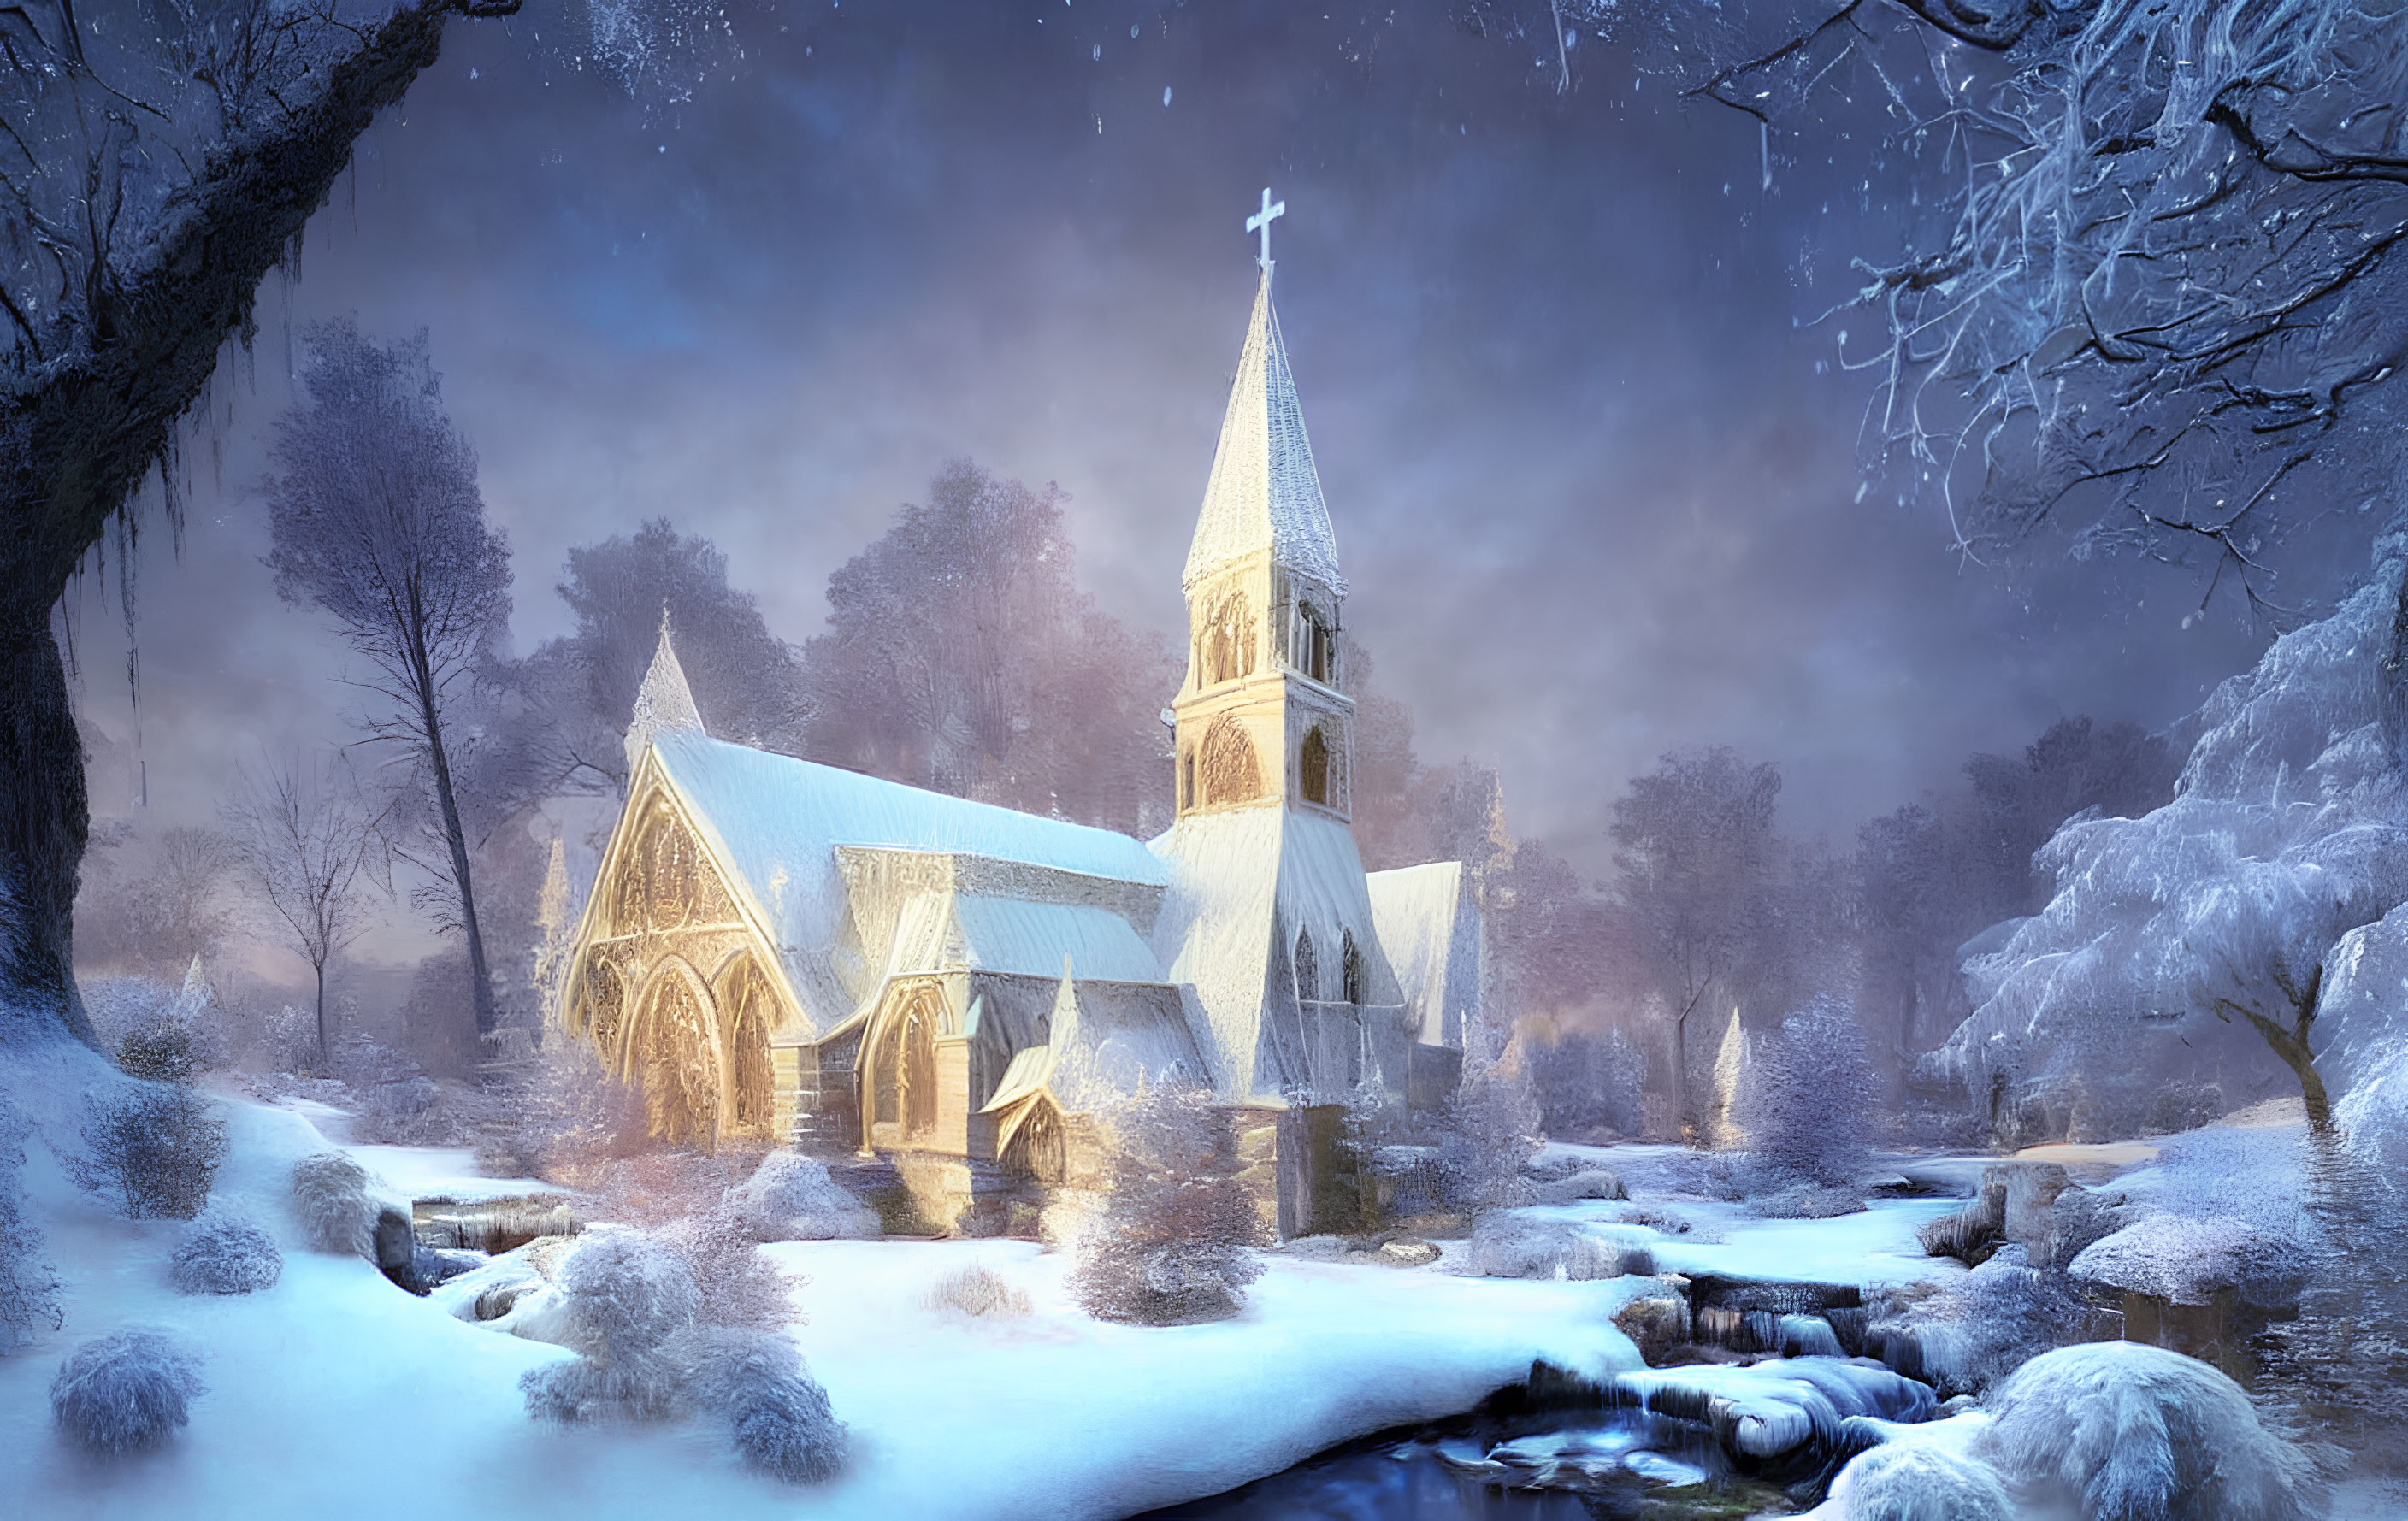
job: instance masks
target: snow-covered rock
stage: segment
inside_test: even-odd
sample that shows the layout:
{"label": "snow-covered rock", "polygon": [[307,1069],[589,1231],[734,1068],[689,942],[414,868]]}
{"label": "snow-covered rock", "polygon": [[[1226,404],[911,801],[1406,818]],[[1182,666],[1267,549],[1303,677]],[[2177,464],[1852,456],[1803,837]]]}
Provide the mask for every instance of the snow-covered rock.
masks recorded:
{"label": "snow-covered rock", "polygon": [[1462,1260],[1464,1272],[1483,1277],[1533,1279],[1552,1278],[1583,1281],[1656,1272],[1655,1265],[1646,1248],[1606,1240],[1572,1222],[1530,1217],[1508,1212],[1496,1212],[1479,1217]]}
{"label": "snow-covered rock", "polygon": [[2283,1436],[2266,1428],[2242,1387],[2214,1367],[2172,1352],[2130,1342],[2111,1342],[2061,1348],[2032,1359],[2002,1384],[1986,1401],[1991,1420],[1974,1442],[1974,1453],[2006,1475],[2035,1507],[2064,1506],[2088,1517],[2146,1517],[2156,1521],[2301,1521],[2317,1513],[2320,1485],[2309,1456]]}
{"label": "snow-covered rock", "polygon": [[2184,1305],[2206,1305],[2222,1290],[2232,1289],[2246,1302],[2271,1307],[2295,1303],[2309,1265],[2289,1242],[2267,1237],[2243,1221],[2226,1216],[2197,1217],[2153,1212],[2083,1249],[2068,1268],[2075,1279]]}
{"label": "snow-covered rock", "polygon": [[1853,1458],[1833,1481],[1826,1503],[1808,1514],[1809,1521],[2016,1521],[2018,1513],[2000,1475],[1986,1464],[1938,1443],[1897,1442],[1876,1447]]}
{"label": "snow-covered rock", "polygon": [[751,1179],[728,1190],[725,1201],[739,1212],[759,1241],[875,1239],[882,1232],[878,1213],[833,1181],[823,1162],[782,1149],[767,1155]]}

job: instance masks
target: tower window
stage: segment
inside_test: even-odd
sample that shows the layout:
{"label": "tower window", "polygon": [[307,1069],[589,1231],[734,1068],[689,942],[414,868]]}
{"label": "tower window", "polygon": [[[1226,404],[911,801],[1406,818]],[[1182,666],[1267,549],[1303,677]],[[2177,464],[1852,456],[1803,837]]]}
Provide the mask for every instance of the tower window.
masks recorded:
{"label": "tower window", "polygon": [[1343,997],[1348,1003],[1360,1005],[1364,1000],[1362,960],[1351,930],[1343,934],[1341,959]]}
{"label": "tower window", "polygon": [[1192,749],[1183,753],[1181,760],[1178,805],[1182,810],[1190,810],[1197,806],[1196,762],[1195,753]]}
{"label": "tower window", "polygon": [[1323,613],[1309,603],[1299,606],[1297,665],[1312,679],[1328,684],[1335,684],[1335,635]]}
{"label": "tower window", "polygon": [[1307,931],[1299,930],[1295,946],[1294,968],[1297,997],[1301,1001],[1317,1001],[1320,997],[1316,951]]}
{"label": "tower window", "polygon": [[1226,713],[1216,718],[1208,729],[1201,744],[1201,804],[1208,806],[1244,802],[1262,796],[1263,786],[1254,747],[1244,729]]}
{"label": "tower window", "polygon": [[1307,801],[1325,806],[1331,803],[1329,749],[1321,727],[1317,725],[1308,731],[1301,743],[1298,765],[1300,792]]}

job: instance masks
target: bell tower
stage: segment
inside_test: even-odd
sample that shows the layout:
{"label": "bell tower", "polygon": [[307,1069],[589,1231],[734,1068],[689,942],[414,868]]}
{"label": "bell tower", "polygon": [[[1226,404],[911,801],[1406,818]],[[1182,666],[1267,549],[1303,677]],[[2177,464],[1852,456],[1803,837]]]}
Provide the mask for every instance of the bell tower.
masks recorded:
{"label": "bell tower", "polygon": [[1262,211],[1247,222],[1264,237],[1260,281],[1182,581],[1191,616],[1188,674],[1174,703],[1178,816],[1275,805],[1348,820],[1354,702],[1346,694],[1337,649],[1345,589],[1272,298],[1268,222],[1285,210],[1265,192]]}

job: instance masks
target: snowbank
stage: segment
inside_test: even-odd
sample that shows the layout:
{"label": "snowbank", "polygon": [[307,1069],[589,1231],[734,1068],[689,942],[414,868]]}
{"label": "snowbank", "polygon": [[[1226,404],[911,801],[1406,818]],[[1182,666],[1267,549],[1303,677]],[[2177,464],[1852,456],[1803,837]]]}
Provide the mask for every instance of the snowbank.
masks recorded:
{"label": "snowbank", "polygon": [[[1225,1490],[1358,1435],[1461,1411],[1543,1359],[1598,1380],[1641,1364],[1610,1315],[1643,1281],[1572,1283],[1476,1280],[1435,1270],[1271,1259],[1239,1318],[1162,1330],[1097,1324],[1074,1308],[1061,1283],[1068,1263],[1025,1242],[784,1242],[763,1250],[806,1278],[797,1343],[856,1440],[853,1467],[829,1486],[797,1489],[746,1471],[718,1432],[699,1424],[552,1430],[526,1417],[519,1374],[569,1356],[561,1348],[485,1328],[392,1287],[368,1262],[308,1251],[284,1200],[291,1165],[329,1141],[293,1111],[236,1100],[226,1103],[232,1145],[215,1197],[256,1218],[286,1253],[282,1279],[254,1295],[191,1299],[173,1291],[168,1260],[184,1225],[121,1220],[72,1187],[41,1141],[30,1145],[26,1179],[48,1254],[65,1276],[65,1327],[0,1363],[0,1490],[30,1514],[125,1519],[187,1515],[423,1517],[439,1514],[577,1514],[584,1521],[675,1515],[895,1518],[1110,1517]],[[190,1427],[142,1462],[98,1472],[51,1430],[47,1386],[74,1344],[144,1323],[169,1326],[198,1351],[207,1392],[193,1402]],[[96,1057],[0,1053],[0,1092],[38,1087],[25,1107],[49,1140],[66,1135],[73,1105],[57,1094],[106,1077]],[[925,1308],[936,1283],[971,1262],[982,1262],[1031,1296],[1029,1316],[979,1321]],[[463,1192],[459,1155],[360,1147],[351,1153],[403,1191]]]}

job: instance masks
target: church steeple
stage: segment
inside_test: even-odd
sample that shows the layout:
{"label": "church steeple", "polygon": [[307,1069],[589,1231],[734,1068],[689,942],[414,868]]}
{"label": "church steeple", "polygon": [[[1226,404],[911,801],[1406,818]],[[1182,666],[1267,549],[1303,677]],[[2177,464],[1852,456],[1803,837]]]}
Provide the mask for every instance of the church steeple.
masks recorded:
{"label": "church steeple", "polygon": [[637,696],[624,744],[628,768],[627,782],[631,783],[643,754],[655,734],[676,731],[706,732],[685,676],[672,646],[667,612],[665,605],[659,644]]}
{"label": "church steeple", "polygon": [[1272,296],[1267,224],[1285,208],[1265,194],[1263,212],[1247,222],[1266,235],[1262,274],[1182,580],[1191,613],[1191,667],[1175,706],[1180,813],[1276,801],[1346,815],[1354,702],[1342,693],[1336,648],[1345,587]]}

